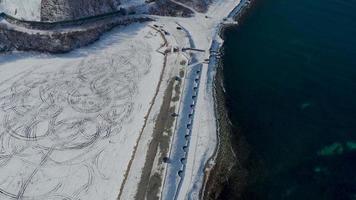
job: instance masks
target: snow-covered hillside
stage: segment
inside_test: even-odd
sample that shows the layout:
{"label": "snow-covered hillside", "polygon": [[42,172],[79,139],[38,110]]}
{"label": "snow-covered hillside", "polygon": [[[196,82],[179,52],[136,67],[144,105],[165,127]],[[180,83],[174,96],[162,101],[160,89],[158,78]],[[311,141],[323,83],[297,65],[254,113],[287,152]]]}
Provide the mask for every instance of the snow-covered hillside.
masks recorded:
{"label": "snow-covered hillside", "polygon": [[[156,15],[173,16],[182,16],[186,17],[190,16],[195,12],[205,12],[207,9],[209,4],[212,0],[148,0],[150,1],[142,0],[0,0],[0,13],[3,12],[16,18],[31,21],[61,21],[77,19],[109,13],[120,10],[121,8],[126,9],[127,13],[148,13]],[[190,9],[187,9],[187,5]]]}
{"label": "snow-covered hillside", "polygon": [[125,8],[130,8],[134,7],[137,8],[145,4],[145,0],[0,0],[0,11],[17,18],[32,21],[56,21],[76,19],[91,16],[102,14],[115,11],[122,7]]}
{"label": "snow-covered hillside", "polygon": [[41,8],[41,0],[0,0],[0,12],[4,12],[10,15],[20,19],[30,20],[34,20],[38,21],[40,20]]}
{"label": "snow-covered hillside", "polygon": [[93,16],[111,12],[118,10],[120,4],[120,0],[62,0],[42,0],[41,7],[41,20],[46,21],[57,21],[77,19],[85,17]]}

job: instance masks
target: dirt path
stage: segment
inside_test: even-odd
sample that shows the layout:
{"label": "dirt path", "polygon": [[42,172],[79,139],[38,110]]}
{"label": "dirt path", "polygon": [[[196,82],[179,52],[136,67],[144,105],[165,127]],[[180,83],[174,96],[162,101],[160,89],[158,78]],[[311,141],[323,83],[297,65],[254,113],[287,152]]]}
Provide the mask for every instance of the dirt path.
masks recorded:
{"label": "dirt path", "polygon": [[199,13],[194,9],[180,2],[178,2],[174,0],[170,0],[170,1],[183,7],[189,10],[195,14]]}
{"label": "dirt path", "polygon": [[[150,108],[149,109],[145,117],[144,124],[141,130],[140,135],[136,143],[131,159],[129,162],[127,169],[124,176],[124,179],[121,185],[119,194],[117,199],[120,200],[121,198],[122,193],[128,177],[133,161],[135,157],[139,141],[141,140],[142,134],[147,124],[148,117],[150,114],[155,101],[156,101],[157,96],[162,82],[164,73],[166,68],[167,56],[166,54],[164,57],[164,61],[158,84],[156,89],[155,94],[151,102]],[[161,31],[151,26],[148,26],[151,28],[159,32],[164,42],[161,46],[160,48],[165,47],[163,46],[168,46],[168,44],[167,40],[164,35]]]}
{"label": "dirt path", "polygon": [[167,154],[168,150],[169,140],[170,135],[165,135],[163,134],[168,127],[172,126],[174,119],[173,117],[170,117],[170,115],[173,111],[170,105],[172,97],[172,95],[174,80],[171,80],[168,86],[165,91],[163,102],[159,113],[156,120],[154,129],[153,133],[153,137],[149,145],[146,157],[144,166],[142,172],[141,178],[135,198],[136,199],[141,199],[154,200],[158,198],[159,189],[162,183],[162,178],[160,173],[152,174],[153,167],[157,152],[159,147],[163,155]]}

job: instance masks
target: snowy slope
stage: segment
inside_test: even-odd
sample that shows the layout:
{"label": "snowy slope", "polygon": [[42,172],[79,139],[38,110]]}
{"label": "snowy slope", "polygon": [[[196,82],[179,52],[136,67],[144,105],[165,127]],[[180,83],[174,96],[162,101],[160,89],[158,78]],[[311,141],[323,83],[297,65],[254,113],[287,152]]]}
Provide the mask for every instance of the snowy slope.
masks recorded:
{"label": "snowy slope", "polygon": [[130,8],[134,7],[137,8],[145,4],[145,0],[0,0],[0,11],[17,18],[31,21],[35,20],[36,21],[55,21],[75,19],[90,16],[116,11],[121,7],[126,8]]}
{"label": "snowy slope", "polygon": [[40,16],[41,0],[0,0],[0,12],[2,12],[20,19],[31,20],[35,20],[39,21],[40,20]]}
{"label": "snowy slope", "polygon": [[92,16],[108,13],[115,11],[117,11],[118,7],[120,4],[120,0],[42,0],[41,7],[41,21],[59,21],[77,19]]}

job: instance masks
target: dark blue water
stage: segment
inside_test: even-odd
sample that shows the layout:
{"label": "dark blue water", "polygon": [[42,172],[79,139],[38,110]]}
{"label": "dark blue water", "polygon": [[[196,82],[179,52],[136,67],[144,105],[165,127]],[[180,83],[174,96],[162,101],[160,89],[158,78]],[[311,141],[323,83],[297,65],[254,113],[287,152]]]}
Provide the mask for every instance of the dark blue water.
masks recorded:
{"label": "dark blue water", "polygon": [[[225,33],[224,55],[223,59],[225,84],[227,92],[227,104],[234,127],[234,138],[244,136],[249,147],[248,155],[237,155],[249,157],[242,167],[248,171],[246,181],[242,184],[233,176],[224,188],[221,199],[269,199],[273,200],[286,199],[304,200],[309,199],[334,199],[339,200],[356,199],[356,0],[259,0],[238,27],[229,28]],[[243,189],[237,187],[245,185]]]}

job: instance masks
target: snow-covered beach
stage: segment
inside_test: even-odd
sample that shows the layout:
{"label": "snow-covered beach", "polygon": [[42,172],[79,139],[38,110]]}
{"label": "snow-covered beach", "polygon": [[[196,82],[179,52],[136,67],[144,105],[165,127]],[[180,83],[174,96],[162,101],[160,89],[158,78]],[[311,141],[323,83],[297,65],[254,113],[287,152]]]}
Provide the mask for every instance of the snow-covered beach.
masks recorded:
{"label": "snow-covered beach", "polygon": [[[203,186],[206,167],[214,167],[214,160],[210,160],[216,149],[218,139],[213,96],[213,82],[215,71],[215,56],[223,42],[219,35],[222,25],[230,22],[226,20],[239,4],[241,0],[223,0],[212,3],[206,13],[195,12],[195,16],[190,18],[153,16],[154,22],[134,24],[118,28],[106,34],[95,44],[61,55],[53,55],[17,52],[0,56],[1,89],[0,98],[2,127],[1,170],[0,195],[9,199],[117,199],[134,199],[141,189],[144,196],[153,191],[160,199],[198,199]],[[176,88],[167,99],[169,112],[177,113],[178,117],[173,117],[171,126],[163,128],[162,136],[167,136],[163,146],[159,143],[152,150],[152,142],[156,140],[154,135],[167,93],[171,88]],[[160,177],[160,186],[152,191],[149,187],[153,182],[153,175]],[[145,188],[139,184],[145,179],[144,172],[149,169]],[[163,163],[161,157],[176,158],[180,159]],[[176,77],[181,77],[181,81],[171,81]],[[172,113],[166,113],[166,118],[170,118]],[[148,158],[152,159],[152,163],[147,164]],[[174,101],[172,97],[177,97],[179,101]],[[184,141],[188,143],[181,146]]]}

